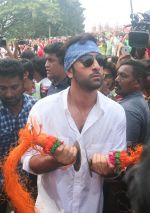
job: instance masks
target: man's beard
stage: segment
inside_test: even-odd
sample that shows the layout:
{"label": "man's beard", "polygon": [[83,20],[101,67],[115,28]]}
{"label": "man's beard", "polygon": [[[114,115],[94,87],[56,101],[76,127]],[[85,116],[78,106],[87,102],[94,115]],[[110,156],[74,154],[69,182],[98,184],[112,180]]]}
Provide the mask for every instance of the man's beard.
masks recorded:
{"label": "man's beard", "polygon": [[11,98],[1,98],[1,100],[4,106],[8,108],[13,107],[14,107],[19,104],[22,100],[22,96],[23,98],[22,94],[19,96],[18,96]]}
{"label": "man's beard", "polygon": [[[83,89],[90,92],[95,90],[99,89],[102,84],[103,79],[102,78],[101,76],[99,79],[98,79],[94,81],[95,80],[92,80],[93,77],[96,73],[89,75],[90,76],[86,79],[81,79],[79,75],[78,74],[74,68],[73,73],[74,71],[74,77],[82,89]],[[100,75],[98,71],[97,73],[99,75]]]}

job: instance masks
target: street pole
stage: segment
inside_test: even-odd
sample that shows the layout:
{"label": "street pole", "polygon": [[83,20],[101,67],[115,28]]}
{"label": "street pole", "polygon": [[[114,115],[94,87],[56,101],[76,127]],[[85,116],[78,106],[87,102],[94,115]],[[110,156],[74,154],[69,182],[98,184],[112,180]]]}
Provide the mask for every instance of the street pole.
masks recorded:
{"label": "street pole", "polygon": [[130,2],[131,14],[133,14],[133,7],[132,0],[130,0]]}
{"label": "street pole", "polygon": [[133,22],[133,5],[132,0],[130,0],[130,4],[131,12],[131,16],[130,16]]}

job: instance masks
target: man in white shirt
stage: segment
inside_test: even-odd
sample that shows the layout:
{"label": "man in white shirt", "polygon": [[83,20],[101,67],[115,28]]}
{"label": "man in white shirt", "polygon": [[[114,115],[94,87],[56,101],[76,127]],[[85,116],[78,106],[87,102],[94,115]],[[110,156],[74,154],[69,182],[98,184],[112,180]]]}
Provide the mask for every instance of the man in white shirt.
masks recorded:
{"label": "man in white shirt", "polygon": [[[36,208],[42,213],[98,213],[102,213],[103,205],[103,175],[111,174],[113,172],[107,162],[105,155],[114,150],[122,150],[126,149],[126,124],[125,113],[122,107],[117,103],[106,97],[97,90],[101,85],[102,81],[101,68],[102,59],[94,37],[89,34],[75,37],[66,44],[66,51],[64,63],[64,68],[68,76],[71,80],[71,86],[65,90],[53,95],[47,97],[39,101],[32,109],[29,118],[29,122],[36,119],[36,130],[38,130],[37,125],[38,124],[40,131],[56,136],[65,143],[58,147],[53,155],[41,155],[35,151],[29,151],[22,157],[23,169],[29,172],[38,174],[38,195],[36,203]],[[79,171],[75,171],[73,164],[76,161],[77,151],[75,144],[78,140],[81,152],[81,165]],[[89,171],[89,167],[88,160],[91,161],[90,168],[92,172]]]}

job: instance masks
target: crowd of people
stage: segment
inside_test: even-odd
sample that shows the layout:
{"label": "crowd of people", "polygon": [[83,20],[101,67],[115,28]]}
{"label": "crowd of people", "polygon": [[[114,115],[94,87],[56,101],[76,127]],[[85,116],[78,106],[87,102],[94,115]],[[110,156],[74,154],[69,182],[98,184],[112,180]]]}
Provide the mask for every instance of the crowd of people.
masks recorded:
{"label": "crowd of people", "polygon": [[[11,210],[20,212],[13,207],[5,191],[5,182],[2,171],[5,158],[13,147],[17,146],[20,130],[27,124],[37,131],[56,136],[64,143],[54,149],[54,153],[44,155],[34,148],[29,149],[22,157],[19,167],[19,173],[26,176],[30,181],[25,185],[29,191],[34,187],[33,197],[35,201],[35,212],[46,213],[99,213],[119,213],[123,212],[132,213],[142,213],[150,212],[148,199],[150,194],[149,185],[149,167],[150,117],[150,63],[149,50],[145,48],[129,48],[127,35],[120,34],[116,35],[112,34],[102,35],[97,39],[93,34],[86,33],[74,37],[34,41],[29,40],[23,44],[16,40],[14,44],[7,45],[1,49],[0,70],[0,195],[0,212],[5,213]],[[130,148],[134,149],[139,144],[145,147],[140,163],[136,166],[131,165],[118,175],[108,162],[107,156],[113,151],[122,151]],[[77,160],[80,168],[76,171],[74,165]],[[143,187],[146,180],[147,186]],[[123,197],[120,192],[124,192]]]}

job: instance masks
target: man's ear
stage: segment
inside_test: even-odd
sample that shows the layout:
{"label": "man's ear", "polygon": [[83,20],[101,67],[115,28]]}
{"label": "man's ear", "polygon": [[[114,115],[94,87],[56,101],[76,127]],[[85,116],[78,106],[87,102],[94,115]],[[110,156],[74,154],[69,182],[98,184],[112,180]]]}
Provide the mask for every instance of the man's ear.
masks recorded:
{"label": "man's ear", "polygon": [[139,80],[135,79],[134,83],[134,87],[137,89],[142,89],[144,84],[144,82],[142,78],[138,79]]}
{"label": "man's ear", "polygon": [[68,78],[72,79],[73,75],[73,72],[71,67],[66,73],[68,77]]}

